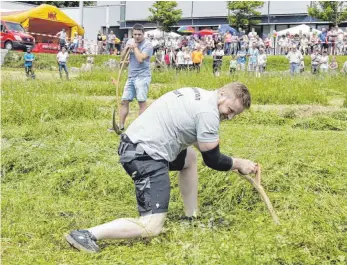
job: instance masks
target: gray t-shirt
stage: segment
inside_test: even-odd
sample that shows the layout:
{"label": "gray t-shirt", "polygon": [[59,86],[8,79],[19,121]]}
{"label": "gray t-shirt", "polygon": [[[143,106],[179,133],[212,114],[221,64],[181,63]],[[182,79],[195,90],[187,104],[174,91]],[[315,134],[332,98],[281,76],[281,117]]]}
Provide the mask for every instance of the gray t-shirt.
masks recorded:
{"label": "gray t-shirt", "polygon": [[[129,78],[134,77],[149,77],[151,76],[150,65],[150,57],[152,56],[153,52],[153,47],[150,41],[146,39],[145,40],[141,42],[138,46],[139,49],[141,53],[143,52],[147,54],[149,56],[141,63],[139,63],[136,58],[134,52],[130,52],[129,66],[128,71],[128,76]],[[128,44],[132,44],[134,43],[134,39],[132,38],[127,41],[127,46]]]}
{"label": "gray t-shirt", "polygon": [[177,155],[182,151],[196,142],[216,142],[219,138],[219,131],[220,119],[217,102],[217,91],[207,91],[200,88],[183,88],[166,93],[149,106],[129,127],[125,133],[133,143],[138,143],[145,151],[150,156],[156,160],[164,159],[170,162],[176,159]]}

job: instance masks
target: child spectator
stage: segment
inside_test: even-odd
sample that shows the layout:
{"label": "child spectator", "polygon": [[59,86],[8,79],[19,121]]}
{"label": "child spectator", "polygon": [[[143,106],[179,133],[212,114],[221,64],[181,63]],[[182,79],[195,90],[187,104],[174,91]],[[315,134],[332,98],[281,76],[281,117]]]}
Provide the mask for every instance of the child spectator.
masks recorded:
{"label": "child spectator", "polygon": [[250,47],[248,53],[249,57],[248,70],[252,72],[256,71],[258,58],[259,52],[257,48],[256,47],[256,42],[253,42],[252,45],[251,49]]}
{"label": "child spectator", "polygon": [[319,48],[316,48],[316,49],[312,55],[311,53],[311,72],[312,74],[316,74],[319,73],[319,68],[321,57],[321,55],[319,53]]}
{"label": "child spectator", "polygon": [[338,69],[338,64],[336,60],[336,56],[333,56],[332,59],[332,61],[329,65],[330,71],[331,69],[333,73],[336,73]]}
{"label": "child spectator", "polygon": [[258,60],[257,62],[259,77],[260,75],[260,74],[264,72],[266,67],[267,60],[267,56],[265,52],[264,53],[264,49],[260,49],[259,52],[259,54],[257,60]]}
{"label": "child spectator", "polygon": [[246,51],[245,46],[241,46],[241,50],[239,52],[238,50],[237,57],[237,68],[242,71],[245,71],[246,61],[247,52]]}
{"label": "child spectator", "polygon": [[193,51],[192,56],[193,68],[197,70],[198,74],[200,71],[200,67],[202,63],[203,58],[203,54],[201,50],[201,48],[197,48]]}
{"label": "child spectator", "polygon": [[169,67],[170,65],[170,56],[169,52],[167,52],[164,57],[164,59],[166,67]]}
{"label": "child spectator", "polygon": [[230,67],[229,65],[230,74],[234,74],[236,70],[237,66],[237,62],[236,57],[235,55],[232,55],[232,57],[230,61]]}
{"label": "child spectator", "polygon": [[320,64],[320,71],[323,72],[327,72],[328,70],[329,60],[329,56],[327,55],[327,51],[325,50],[324,49],[323,54],[321,57]]}
{"label": "child spectator", "polygon": [[186,70],[190,70],[193,64],[192,59],[192,55],[191,51],[189,47],[186,47],[184,54],[184,60],[185,68]]}
{"label": "child spectator", "polygon": [[31,52],[31,48],[27,48],[27,52],[24,55],[25,64],[24,62],[25,72],[28,79],[29,77],[29,72],[30,74],[32,79],[35,79],[35,75],[33,69],[33,62],[35,59],[34,53],[33,55]]}

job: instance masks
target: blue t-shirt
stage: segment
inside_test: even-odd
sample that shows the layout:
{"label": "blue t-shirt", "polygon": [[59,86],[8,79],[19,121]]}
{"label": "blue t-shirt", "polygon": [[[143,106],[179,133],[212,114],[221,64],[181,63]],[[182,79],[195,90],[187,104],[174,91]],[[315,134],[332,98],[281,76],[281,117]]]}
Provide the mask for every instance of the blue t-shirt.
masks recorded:
{"label": "blue t-shirt", "polygon": [[257,60],[259,52],[257,48],[253,49],[254,48],[249,48],[249,52],[248,52],[250,56],[249,62],[250,61],[252,63],[257,63]]}
{"label": "blue t-shirt", "polygon": [[323,42],[327,41],[326,40],[327,32],[321,32],[319,35],[320,40]]}
{"label": "blue t-shirt", "polygon": [[[150,41],[146,39],[139,44],[138,45],[138,49],[139,49],[141,53],[145,53],[149,56],[141,63],[139,63],[135,56],[134,52],[130,52],[129,64],[128,73],[128,77],[149,77],[151,76],[150,65],[150,58],[153,54],[153,47]],[[127,44],[132,44],[135,42],[133,38],[127,41]]]}
{"label": "blue t-shirt", "polygon": [[237,62],[238,64],[242,64],[246,63],[246,57],[247,53],[246,55],[246,50],[243,51],[241,50],[237,52],[237,55],[241,57],[238,57]]}
{"label": "blue t-shirt", "polygon": [[30,66],[32,66],[32,61],[30,61],[35,59],[35,58],[34,54],[30,53],[25,53],[24,58],[25,62],[24,65],[25,67]]}

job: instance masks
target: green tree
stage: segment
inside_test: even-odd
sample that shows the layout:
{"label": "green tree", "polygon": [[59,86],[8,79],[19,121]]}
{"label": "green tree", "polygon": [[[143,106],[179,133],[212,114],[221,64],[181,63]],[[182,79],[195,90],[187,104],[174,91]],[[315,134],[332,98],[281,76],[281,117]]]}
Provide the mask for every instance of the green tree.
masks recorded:
{"label": "green tree", "polygon": [[181,19],[182,15],[182,10],[180,9],[176,9],[177,5],[177,1],[156,1],[149,10],[152,14],[152,15],[148,17],[149,21],[157,23],[160,29],[166,32],[170,32],[170,27],[176,24]]}
{"label": "green tree", "polygon": [[249,26],[255,25],[260,23],[260,20],[256,20],[254,17],[262,15],[260,14],[262,13],[256,10],[264,5],[264,1],[228,1],[227,3],[227,7],[230,13],[229,14],[228,18],[229,24],[234,26],[243,28],[246,26],[251,27]]}
{"label": "green tree", "polygon": [[343,21],[347,21],[347,8],[346,1],[314,1],[316,2],[312,2],[312,5],[308,7],[308,14],[313,17],[319,19],[333,23],[334,25],[338,25],[339,24]]}
{"label": "green tree", "polygon": [[[19,2],[26,3],[36,5],[46,4],[55,6],[59,8],[68,7],[78,7],[79,5],[79,1],[16,1]],[[84,6],[91,6],[95,5],[95,1],[83,1]]]}

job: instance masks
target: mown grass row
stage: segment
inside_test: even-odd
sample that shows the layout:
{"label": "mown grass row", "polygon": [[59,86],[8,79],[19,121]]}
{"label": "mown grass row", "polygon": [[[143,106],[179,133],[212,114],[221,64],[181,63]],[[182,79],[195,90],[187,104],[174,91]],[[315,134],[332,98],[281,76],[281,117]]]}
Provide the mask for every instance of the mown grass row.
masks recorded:
{"label": "mown grass row", "polygon": [[[242,82],[248,86],[252,94],[252,101],[256,104],[318,104],[327,105],[331,97],[347,98],[347,86],[346,77],[341,75],[311,76],[312,75],[298,76],[293,78],[287,75],[264,75],[260,79],[246,73],[239,73],[234,76],[224,74],[217,79],[209,72],[199,74],[182,72],[177,74],[173,71],[154,73],[153,75],[149,94],[149,98],[154,99],[169,91],[184,87],[198,86],[207,89],[215,89],[233,81],[238,81]],[[115,73],[98,71],[86,74],[82,74],[69,82],[49,79],[41,79],[37,73],[37,80],[29,80],[23,83],[23,79],[17,78],[5,73],[3,75],[3,83],[6,88],[3,97],[16,97],[29,98],[37,93],[70,94],[97,96],[108,96],[115,97],[116,93],[116,88],[111,82],[111,77],[115,77]],[[122,75],[120,87],[121,93],[127,78],[127,72]],[[21,86],[17,86],[15,82],[21,82]]]}

